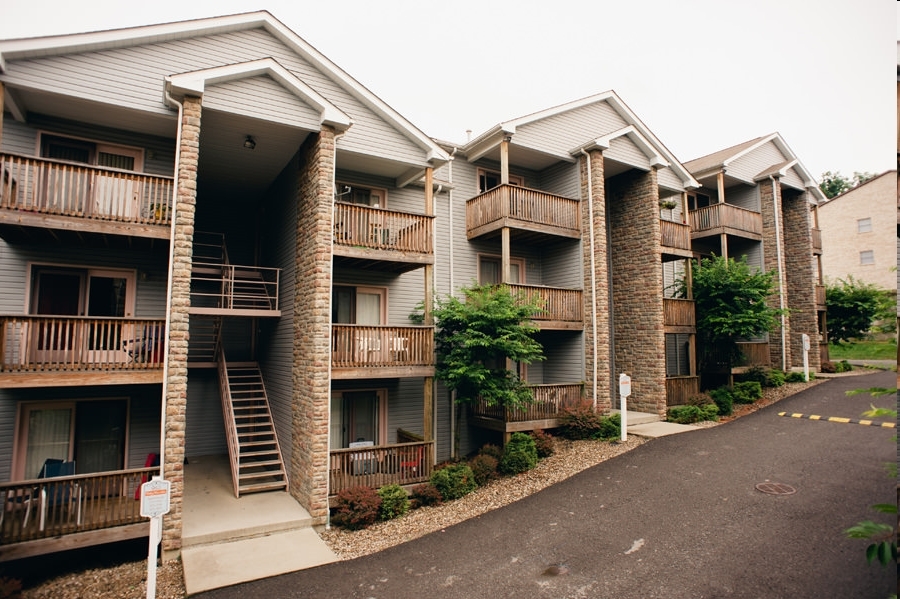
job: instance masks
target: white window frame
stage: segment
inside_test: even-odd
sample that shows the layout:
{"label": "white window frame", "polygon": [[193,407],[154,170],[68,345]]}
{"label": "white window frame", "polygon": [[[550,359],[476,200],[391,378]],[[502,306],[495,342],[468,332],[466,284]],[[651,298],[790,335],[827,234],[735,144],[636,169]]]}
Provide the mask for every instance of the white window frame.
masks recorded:
{"label": "white window frame", "polygon": [[874,265],[875,261],[874,250],[864,250],[859,252],[860,264],[865,266],[870,265]]}
{"label": "white window frame", "polygon": [[356,204],[348,199],[348,196],[353,193],[353,189],[367,191],[374,200],[368,207],[375,208],[386,209],[388,200],[387,193],[387,189],[358,184],[354,184],[343,181],[336,181],[335,186],[336,186],[335,199],[339,202],[366,206],[363,204]]}
{"label": "white window frame", "polygon": [[[490,175],[495,175],[498,181],[502,179],[502,174],[498,171],[482,168],[477,169],[476,185],[479,189],[479,193],[483,193],[495,188],[485,189],[481,189],[481,178]],[[509,174],[509,184],[524,187],[524,176]]]}
{"label": "white window frame", "polygon": [[870,233],[873,229],[873,225],[872,220],[869,216],[865,218],[857,219],[857,233],[861,234],[866,233]]}
{"label": "white window frame", "polygon": [[[105,142],[95,139],[62,134],[50,131],[38,130],[35,155],[43,157],[43,153],[44,137],[50,137],[57,138],[94,146],[91,155],[91,162],[85,163],[94,166],[98,166],[97,156],[100,152],[113,153],[134,158],[135,162],[133,171],[127,172],[143,172],[145,152],[143,148],[132,146],[122,145]],[[110,167],[100,167],[103,168],[112,168]]]}
{"label": "white window frame", "polygon": [[125,269],[94,267],[84,265],[43,262],[28,262],[24,310],[25,314],[34,314],[32,291],[36,282],[34,278],[38,271],[65,274],[81,274],[84,278],[79,302],[81,307],[80,311],[82,316],[87,311],[88,287],[90,277],[94,276],[126,279],[125,318],[133,318],[136,306],[136,291],[137,269]]}
{"label": "white window frame", "polygon": [[[346,393],[358,393],[375,392],[378,404],[377,409],[377,439],[374,440],[375,445],[384,445],[388,444],[387,438],[388,432],[388,392],[387,388],[355,388],[349,389],[331,390],[330,417],[331,425],[334,426],[334,401],[339,402],[338,409],[338,415],[343,416],[343,395]],[[343,449],[343,446],[339,447],[333,446],[333,431],[329,430],[329,444],[332,445],[332,449]],[[343,427],[345,423],[341,422],[338,424]],[[342,431],[340,436],[343,437]]]}
{"label": "white window frame", "polygon": [[[502,256],[490,254],[478,254],[477,259],[477,272],[479,284],[486,284],[483,279],[482,274],[482,261],[495,261],[501,264],[502,268]],[[511,265],[515,264],[519,266],[519,273],[520,275],[518,283],[513,284],[526,284],[526,259],[519,257],[511,257],[510,260]]]}

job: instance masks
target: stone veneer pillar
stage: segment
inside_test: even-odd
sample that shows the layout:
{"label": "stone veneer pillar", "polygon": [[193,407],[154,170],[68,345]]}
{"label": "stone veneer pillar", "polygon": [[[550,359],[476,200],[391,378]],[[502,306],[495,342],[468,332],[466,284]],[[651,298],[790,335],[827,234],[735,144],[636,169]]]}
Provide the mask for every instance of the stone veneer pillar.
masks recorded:
{"label": "stone veneer pillar", "polygon": [[182,125],[177,169],[175,219],[170,316],[168,331],[167,379],[165,417],[164,478],[171,483],[170,511],[164,518],[162,546],[164,556],[176,556],[182,547],[182,521],[184,482],[183,469],[185,450],[186,412],[188,375],[187,362],[189,331],[190,284],[192,263],[192,248],[196,202],[201,110],[201,98],[187,97],[183,100]]}
{"label": "stone veneer pillar", "polygon": [[790,367],[803,367],[802,333],[810,337],[809,363],[811,368],[819,370],[820,364],[818,333],[818,321],[815,300],[815,289],[816,279],[813,269],[812,239],[810,205],[808,201],[808,192],[792,192],[786,193],[782,192],[782,210],[784,217],[784,250],[785,276],[788,293],[790,316]]}
{"label": "stone veneer pillar", "polygon": [[[769,298],[770,306],[777,308],[781,306],[781,294],[783,294],[785,307],[789,306],[789,298],[784,276],[785,270],[784,257],[785,253],[784,238],[784,217],[782,211],[781,185],[778,180],[767,179],[759,182],[760,205],[763,223],[763,248],[764,262],[763,267],[765,271],[776,270],[776,293]],[[782,368],[782,319],[778,317],[775,328],[769,334],[769,350],[772,367]],[[786,365],[791,366],[791,348],[789,342],[784,349]],[[785,338],[790,340],[790,319],[785,317]],[[780,262],[778,249],[779,239],[781,244],[781,260]],[[778,226],[776,231],[776,213]],[[807,264],[807,269],[812,268]]]}
{"label": "stone veneer pillar", "polygon": [[607,201],[610,210],[609,221],[612,246],[613,318],[614,329],[615,375],[626,373],[632,378],[632,393],[628,401],[629,410],[665,415],[666,411],[664,314],[663,305],[658,181],[656,169],[646,172],[632,170],[606,180]]}
{"label": "stone veneer pillar", "polygon": [[333,216],[332,202],[333,198],[335,131],[326,126],[316,137],[311,135],[300,151],[297,196],[297,227],[295,261],[295,292],[293,300],[292,433],[292,447],[290,469],[290,493],[310,514],[317,524],[325,524],[329,507],[327,501],[331,347],[330,335],[332,270],[331,263]]}
{"label": "stone veneer pillar", "polygon": [[[586,198],[581,204],[581,219],[584,280],[583,284],[585,361],[586,398],[592,401],[596,398],[598,410],[606,413],[612,408],[610,390],[609,327],[608,261],[607,248],[607,226],[603,156],[601,150],[590,151],[591,185],[592,189],[588,190],[587,157],[582,157],[581,164],[582,198]],[[597,360],[597,398],[593,397],[594,360]],[[591,211],[588,204],[592,202],[594,239],[591,247]],[[598,356],[594,356],[594,335],[596,335]],[[594,268],[593,287],[591,273],[592,255]],[[596,307],[592,296],[596,292]],[[596,320],[591,317],[595,309]],[[592,328],[596,321],[596,331]]]}

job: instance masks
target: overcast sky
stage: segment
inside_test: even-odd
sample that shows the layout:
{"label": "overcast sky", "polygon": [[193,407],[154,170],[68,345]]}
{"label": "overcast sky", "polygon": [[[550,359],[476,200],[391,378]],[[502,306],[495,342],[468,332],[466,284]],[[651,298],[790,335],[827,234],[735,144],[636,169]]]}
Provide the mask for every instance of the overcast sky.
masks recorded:
{"label": "overcast sky", "polygon": [[567,0],[457,0],[442,2],[415,0],[272,0],[263,4],[238,0],[197,1],[165,0],[134,4],[116,1],[9,0],[0,12],[0,39],[74,33],[167,22],[266,9],[427,134],[442,140],[464,142],[470,129],[475,136],[498,123],[610,89],[615,91],[681,162],[778,130],[816,179],[827,169],[849,176],[856,171],[882,172],[895,167],[893,156],[896,125],[895,67],[898,13],[895,0],[754,0],[746,3],[717,0]]}

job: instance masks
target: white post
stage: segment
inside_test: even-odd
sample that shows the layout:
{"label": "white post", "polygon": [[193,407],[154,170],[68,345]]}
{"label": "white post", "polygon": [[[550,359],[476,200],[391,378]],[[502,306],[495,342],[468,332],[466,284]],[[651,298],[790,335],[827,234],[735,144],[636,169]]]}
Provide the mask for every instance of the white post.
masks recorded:
{"label": "white post", "polygon": [[147,589],[147,599],[155,599],[156,595],[157,563],[157,548],[161,540],[162,517],[158,516],[150,518],[150,528],[148,558]]}
{"label": "white post", "polygon": [[148,555],[147,599],[156,599],[157,548],[161,541],[162,533],[162,517],[170,511],[171,483],[158,476],[153,476],[151,480],[142,484],[140,495],[141,500],[140,509],[140,516],[150,518],[150,527]]}
{"label": "white post", "polygon": [[625,373],[621,373],[619,379],[620,409],[620,419],[621,441],[624,442],[627,440],[627,398],[631,393],[631,378]]}
{"label": "white post", "polygon": [[809,335],[805,334],[802,334],[803,358],[804,378],[806,382],[809,382],[809,361],[810,339]]}

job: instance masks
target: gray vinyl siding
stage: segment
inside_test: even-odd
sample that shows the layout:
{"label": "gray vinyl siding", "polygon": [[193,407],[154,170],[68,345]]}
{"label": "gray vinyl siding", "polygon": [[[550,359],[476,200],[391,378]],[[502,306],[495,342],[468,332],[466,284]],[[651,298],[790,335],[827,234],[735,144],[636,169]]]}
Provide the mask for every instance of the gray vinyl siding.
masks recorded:
{"label": "gray vinyl siding", "polygon": [[674,298],[679,297],[679,291],[680,285],[684,278],[686,270],[684,259],[668,261],[662,263],[663,285],[663,296],[667,298]]}
{"label": "gray vinyl siding", "polygon": [[536,149],[545,153],[571,159],[571,151],[578,146],[598,137],[614,132],[629,124],[605,101],[598,102],[517,127],[513,140],[514,144]]}
{"label": "gray vinyl siding", "polygon": [[425,152],[393,125],[367,107],[339,83],[261,28],[252,29],[131,47],[23,60],[8,61],[4,79],[15,85],[44,89],[104,104],[113,104],[131,109],[171,116],[174,124],[175,113],[163,104],[163,82],[165,76],[271,57],[348,115],[355,125],[338,142],[339,148],[354,152],[379,156],[412,164],[425,165]]}
{"label": "gray vinyl siding", "polygon": [[689,353],[690,334],[681,334],[667,333],[665,336],[665,349],[666,371],[666,376],[684,376],[690,374]]}
{"label": "gray vinyl siding", "polygon": [[11,477],[12,463],[13,443],[15,436],[15,428],[18,403],[11,397],[9,391],[0,390],[0,481],[9,481]]}
{"label": "gray vinyl siding", "polygon": [[546,286],[574,289],[581,289],[583,285],[583,274],[581,248],[581,242],[577,240],[567,240],[543,246],[542,272],[538,284]]}
{"label": "gray vinyl siding", "polygon": [[797,172],[796,168],[791,168],[786,172],[785,176],[781,178],[781,184],[789,186],[801,190],[805,190],[805,185],[803,180]]}
{"label": "gray vinyl siding", "polygon": [[[684,190],[684,184],[671,168],[666,167],[658,170],[658,184],[660,188],[679,192]],[[659,195],[666,195],[662,190]]]}
{"label": "gray vinyl siding", "polygon": [[1,114],[3,119],[2,138],[0,141],[0,151],[30,156],[35,154],[36,144],[36,131],[24,123],[17,122],[9,113],[5,112]]}
{"label": "gray vinyl siding", "polygon": [[755,186],[737,186],[726,189],[725,194],[725,198],[727,203],[749,210],[760,212],[759,187]]}
{"label": "gray vinyl siding", "polygon": [[187,458],[206,455],[226,455],[227,451],[217,374],[217,369],[191,369],[188,374],[188,380],[185,441],[185,454]]}
{"label": "gray vinyl siding", "polygon": [[604,160],[612,160],[629,165],[645,171],[650,171],[650,164],[649,159],[639,147],[627,136],[620,136],[611,140],[609,149],[603,151]]}
{"label": "gray vinyl siding", "polygon": [[311,131],[318,131],[320,127],[318,111],[269,76],[258,76],[218,84],[206,88],[203,98],[203,109],[207,108],[255,118],[259,118]]}
{"label": "gray vinyl siding", "polygon": [[540,189],[570,199],[580,199],[581,191],[581,184],[578,163],[573,164],[564,162],[560,162],[542,171],[540,175]]}
{"label": "gray vinyl siding", "polygon": [[754,180],[756,176],[774,166],[779,165],[785,162],[786,158],[779,150],[772,141],[770,141],[728,164],[727,170],[729,175],[750,182]]}
{"label": "gray vinyl siding", "polygon": [[135,468],[144,467],[149,453],[160,453],[161,396],[162,396],[161,386],[148,386],[149,388],[139,397],[133,397],[130,403],[128,442],[129,448],[126,464],[126,468]]}
{"label": "gray vinyl siding", "polygon": [[762,242],[735,237],[730,236],[728,240],[729,242],[729,257],[736,259],[741,257],[745,257],[749,267],[759,270],[763,269],[763,247]]}
{"label": "gray vinyl siding", "polygon": [[[568,384],[577,383],[585,380],[583,335],[579,332],[561,331],[544,331],[539,334],[538,339],[544,347],[544,353],[546,360],[541,363],[528,366],[528,382],[539,384]],[[533,370],[535,375],[541,377],[538,379],[532,378]]]}

